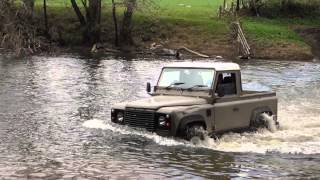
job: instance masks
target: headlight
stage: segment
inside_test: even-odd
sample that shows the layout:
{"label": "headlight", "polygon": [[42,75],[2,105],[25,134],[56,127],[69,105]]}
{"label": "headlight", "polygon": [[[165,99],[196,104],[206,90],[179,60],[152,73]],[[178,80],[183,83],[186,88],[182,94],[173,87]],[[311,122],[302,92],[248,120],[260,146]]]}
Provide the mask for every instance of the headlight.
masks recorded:
{"label": "headlight", "polygon": [[159,116],[158,117],[159,126],[163,128],[170,128],[171,126],[170,115],[167,115],[163,114]]}
{"label": "headlight", "polygon": [[123,110],[115,109],[111,109],[111,121],[115,123],[122,123],[120,124],[124,123],[124,112]]}
{"label": "headlight", "polygon": [[124,113],[122,112],[118,112],[117,115],[117,121],[120,123],[122,123],[124,119]]}
{"label": "headlight", "polygon": [[163,116],[160,116],[159,119],[159,125],[161,126],[165,126],[166,120],[167,119]]}

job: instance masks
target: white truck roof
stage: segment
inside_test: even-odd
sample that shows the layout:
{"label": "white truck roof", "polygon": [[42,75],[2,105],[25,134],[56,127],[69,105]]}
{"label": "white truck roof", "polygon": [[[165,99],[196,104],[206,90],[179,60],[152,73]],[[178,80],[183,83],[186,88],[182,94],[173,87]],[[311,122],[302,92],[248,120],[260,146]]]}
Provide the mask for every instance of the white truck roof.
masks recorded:
{"label": "white truck roof", "polygon": [[238,64],[234,63],[216,62],[176,62],[178,63],[173,63],[163,66],[165,67],[169,67],[186,68],[212,68],[216,70],[217,71],[221,71],[236,70],[240,70],[240,66]]}

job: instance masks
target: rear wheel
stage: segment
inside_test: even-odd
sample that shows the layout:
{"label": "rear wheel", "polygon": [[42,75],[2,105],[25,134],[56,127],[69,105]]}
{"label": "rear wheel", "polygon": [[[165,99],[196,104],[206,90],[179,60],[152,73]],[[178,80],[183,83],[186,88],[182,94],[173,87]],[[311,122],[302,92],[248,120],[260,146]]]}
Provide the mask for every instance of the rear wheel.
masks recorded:
{"label": "rear wheel", "polygon": [[275,119],[273,117],[272,113],[264,112],[259,114],[253,123],[253,127],[256,129],[261,128],[266,128],[272,132],[278,129],[279,129],[279,122]]}

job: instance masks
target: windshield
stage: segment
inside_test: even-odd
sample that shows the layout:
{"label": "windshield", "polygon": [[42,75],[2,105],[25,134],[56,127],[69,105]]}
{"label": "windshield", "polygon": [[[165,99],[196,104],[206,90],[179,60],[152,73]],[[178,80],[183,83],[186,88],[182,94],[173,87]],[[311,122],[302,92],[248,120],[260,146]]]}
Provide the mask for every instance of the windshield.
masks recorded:
{"label": "windshield", "polygon": [[208,89],[212,87],[214,75],[214,70],[212,69],[196,68],[164,68],[161,74],[160,81],[159,79],[158,86],[162,87],[171,88],[169,87],[189,88],[195,88]]}

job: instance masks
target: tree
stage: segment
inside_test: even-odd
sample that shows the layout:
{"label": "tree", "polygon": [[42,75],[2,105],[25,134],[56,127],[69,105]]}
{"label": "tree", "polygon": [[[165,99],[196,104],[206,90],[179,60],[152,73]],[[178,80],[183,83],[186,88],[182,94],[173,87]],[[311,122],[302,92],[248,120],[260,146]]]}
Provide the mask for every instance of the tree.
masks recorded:
{"label": "tree", "polygon": [[253,12],[256,16],[260,16],[260,9],[265,5],[263,1],[261,0],[250,0],[249,3],[249,7],[252,13]]}
{"label": "tree", "polygon": [[118,31],[118,26],[116,12],[116,5],[114,1],[115,0],[112,0],[112,13],[114,25],[115,37],[115,46],[119,46],[119,42]]}
{"label": "tree", "polygon": [[240,0],[237,0],[236,3],[236,11],[239,11],[240,9]]}
{"label": "tree", "polygon": [[77,16],[81,26],[83,29],[83,38],[85,43],[89,43],[92,44],[97,42],[100,41],[100,32],[101,12],[101,0],[88,0],[89,3],[87,3],[87,0],[81,0],[83,6],[85,11],[85,17],[82,13],[76,1],[77,0],[71,0],[71,3],[74,10]]}
{"label": "tree", "polygon": [[[49,47],[37,36],[37,32],[40,30],[34,25],[35,23],[34,19],[29,17],[32,15],[31,6],[26,10],[26,5],[21,8],[15,5],[14,1],[10,0],[0,0],[0,42],[1,42],[0,46],[5,48],[14,50],[16,53],[16,55],[28,54],[32,54],[40,50]],[[23,1],[26,3],[30,3],[32,1]]]}
{"label": "tree", "polygon": [[76,0],[71,0],[71,3],[74,10],[76,14],[81,25],[81,26],[85,26],[86,25],[86,21],[84,16],[82,14],[80,9],[77,4]]}
{"label": "tree", "polygon": [[48,38],[49,36],[49,29],[48,24],[47,9],[47,5],[46,0],[43,0],[43,7],[44,15],[45,29],[45,34]]}
{"label": "tree", "polygon": [[121,28],[120,32],[121,44],[124,46],[129,46],[133,45],[132,30],[132,18],[134,11],[134,10],[136,6],[136,0],[125,0],[125,2],[124,3],[126,8],[124,14]]}
{"label": "tree", "polygon": [[23,5],[27,12],[31,17],[33,16],[34,4],[34,0],[22,0]]}
{"label": "tree", "polygon": [[87,28],[89,36],[90,36],[89,41],[93,43],[100,41],[100,31],[101,13],[101,0],[89,0],[89,7],[87,11],[87,17],[88,15],[87,22]]}

